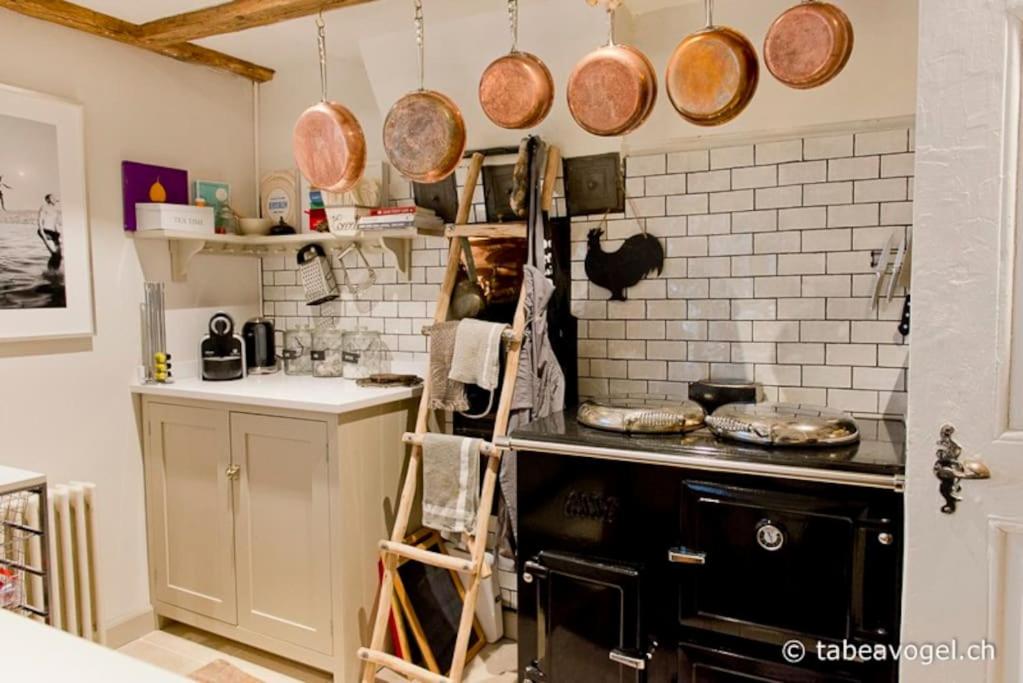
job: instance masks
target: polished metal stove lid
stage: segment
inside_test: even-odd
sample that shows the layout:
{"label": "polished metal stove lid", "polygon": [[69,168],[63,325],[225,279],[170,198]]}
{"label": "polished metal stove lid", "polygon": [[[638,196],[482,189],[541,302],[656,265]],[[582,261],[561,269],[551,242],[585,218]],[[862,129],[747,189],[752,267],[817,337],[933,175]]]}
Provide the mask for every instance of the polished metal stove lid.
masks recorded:
{"label": "polished metal stove lid", "polygon": [[777,446],[837,446],[857,443],[861,437],[855,420],[846,413],[812,405],[772,403],[754,404],[729,404],[718,408],[705,422],[712,432],[722,438],[757,444]]}
{"label": "polished metal stove lid", "polygon": [[664,434],[689,432],[700,428],[704,425],[705,411],[698,403],[688,400],[674,400],[627,398],[616,399],[585,400],[577,409],[577,419],[581,424],[603,430],[626,433]]}

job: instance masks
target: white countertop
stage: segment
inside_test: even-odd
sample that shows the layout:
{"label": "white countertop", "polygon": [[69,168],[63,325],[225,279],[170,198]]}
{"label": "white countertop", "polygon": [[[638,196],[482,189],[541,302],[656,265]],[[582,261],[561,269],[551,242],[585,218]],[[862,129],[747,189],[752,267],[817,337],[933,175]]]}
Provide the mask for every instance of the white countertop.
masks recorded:
{"label": "white countertop", "polygon": [[[253,375],[241,380],[221,382],[207,382],[195,377],[176,378],[172,385],[134,383],[131,388],[132,393],[173,398],[224,402],[274,408],[338,414],[415,397],[421,395],[421,388],[359,388],[354,380],[292,376],[279,372],[271,375]],[[424,375],[424,367],[415,365],[396,366],[392,372]]]}
{"label": "white countertop", "polygon": [[0,679],[7,681],[74,681],[78,683],[110,683],[116,681],[130,681],[134,683],[179,683],[186,679],[109,649],[4,610],[0,610]]}

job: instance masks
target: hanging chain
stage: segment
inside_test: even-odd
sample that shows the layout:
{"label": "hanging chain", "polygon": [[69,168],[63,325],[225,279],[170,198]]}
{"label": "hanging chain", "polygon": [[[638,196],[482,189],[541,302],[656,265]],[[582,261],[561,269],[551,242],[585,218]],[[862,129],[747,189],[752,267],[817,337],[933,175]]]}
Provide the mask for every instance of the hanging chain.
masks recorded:
{"label": "hanging chain", "polygon": [[513,53],[517,52],[518,32],[518,0],[508,0],[508,16],[512,39],[511,52]]}
{"label": "hanging chain", "polygon": [[714,26],[714,0],[705,0],[706,25],[709,29]]}
{"label": "hanging chain", "polygon": [[414,18],[416,30],[416,36],[418,51],[418,67],[419,91],[424,90],[425,74],[424,33],[424,22],[422,0],[414,0]]}
{"label": "hanging chain", "polygon": [[318,34],[318,42],[319,60],[321,84],[321,101],[327,102],[327,85],[328,81],[327,74],[327,59],[326,36],[325,25],[322,10],[316,19],[316,23]]}

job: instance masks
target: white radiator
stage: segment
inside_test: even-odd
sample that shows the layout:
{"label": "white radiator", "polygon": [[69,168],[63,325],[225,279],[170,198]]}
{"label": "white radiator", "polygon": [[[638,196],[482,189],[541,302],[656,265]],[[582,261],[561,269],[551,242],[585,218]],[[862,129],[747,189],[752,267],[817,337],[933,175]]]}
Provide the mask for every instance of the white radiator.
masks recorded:
{"label": "white radiator", "polygon": [[[95,484],[73,482],[68,485],[56,485],[48,489],[48,578],[50,589],[50,623],[54,627],[95,642],[103,641],[97,594],[94,510]],[[28,583],[26,596],[30,604],[41,608],[43,579],[31,578]],[[29,503],[27,514],[28,523],[33,526],[39,525],[39,500],[34,496]],[[41,566],[41,550],[39,542],[30,543],[27,550],[29,562],[34,566]]]}

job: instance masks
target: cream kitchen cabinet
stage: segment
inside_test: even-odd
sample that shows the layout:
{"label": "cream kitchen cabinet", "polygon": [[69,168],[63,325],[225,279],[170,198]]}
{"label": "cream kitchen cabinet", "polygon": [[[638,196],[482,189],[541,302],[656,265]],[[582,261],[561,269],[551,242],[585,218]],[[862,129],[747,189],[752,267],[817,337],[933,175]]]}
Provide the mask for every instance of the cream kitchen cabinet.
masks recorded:
{"label": "cream kitchen cabinet", "polygon": [[376,568],[378,539],[386,536],[399,493],[405,452],[399,436],[411,427],[415,404],[411,398],[334,414],[142,395],[138,404],[142,429],[152,601],[158,617],[183,622],[334,673],[336,681],[355,681],[359,670],[355,652],[368,638],[368,624],[378,583]]}

